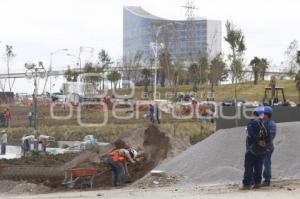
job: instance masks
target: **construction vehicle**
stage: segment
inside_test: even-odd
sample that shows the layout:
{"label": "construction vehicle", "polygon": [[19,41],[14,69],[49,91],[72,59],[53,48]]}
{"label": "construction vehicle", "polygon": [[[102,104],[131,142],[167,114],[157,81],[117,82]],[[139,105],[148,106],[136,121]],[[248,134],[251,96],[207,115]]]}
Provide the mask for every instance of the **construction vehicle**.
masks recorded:
{"label": "construction vehicle", "polygon": [[270,87],[266,87],[265,90],[265,92],[263,100],[263,104],[266,105],[272,106],[277,105],[285,105],[287,101],[285,95],[284,88],[282,87],[276,87],[275,90],[274,96],[272,96],[272,88]]}

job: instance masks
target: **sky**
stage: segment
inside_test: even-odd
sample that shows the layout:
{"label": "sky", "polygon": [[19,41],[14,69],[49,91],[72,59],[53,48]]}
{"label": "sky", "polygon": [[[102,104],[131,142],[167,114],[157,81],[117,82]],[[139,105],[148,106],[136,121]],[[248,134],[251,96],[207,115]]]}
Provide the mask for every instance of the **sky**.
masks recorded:
{"label": "sky", "polygon": [[[94,60],[99,49],[104,49],[108,51],[111,57],[115,60],[121,59],[122,55],[123,6],[129,5],[140,6],[154,15],[170,19],[185,19],[184,0],[0,0],[0,73],[6,73],[4,54],[6,44],[12,45],[16,55],[12,62],[11,67],[11,72],[25,72],[24,63],[29,61],[34,62],[43,61],[45,67],[49,68],[50,53],[60,49],[67,48],[71,54],[78,55],[80,46],[94,47],[94,54],[90,53],[87,47],[83,55],[83,60]],[[300,40],[300,0],[295,0],[195,0],[198,9],[195,11],[197,16],[220,20],[223,22],[223,37],[225,31],[224,24],[226,20],[230,20],[244,31],[247,50],[245,54],[245,61],[248,62],[255,56],[268,58],[273,65],[279,65],[284,59],[284,52],[292,40]],[[62,69],[77,62],[76,58],[68,56],[64,51],[53,55],[53,69]],[[14,90],[18,92],[31,92],[32,86],[32,80],[17,80]],[[223,41],[223,52],[228,54],[228,46]],[[60,86],[56,84],[56,90]]]}

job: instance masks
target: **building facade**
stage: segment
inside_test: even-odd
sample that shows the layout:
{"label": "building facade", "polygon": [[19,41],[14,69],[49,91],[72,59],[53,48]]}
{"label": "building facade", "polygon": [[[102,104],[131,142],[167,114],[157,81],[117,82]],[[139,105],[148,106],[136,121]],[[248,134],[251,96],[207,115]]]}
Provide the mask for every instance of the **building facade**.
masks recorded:
{"label": "building facade", "polygon": [[142,61],[146,62],[154,57],[154,53],[150,46],[150,43],[157,43],[162,44],[163,48],[165,48],[170,55],[172,61],[179,60],[190,62],[195,60],[201,56],[213,57],[222,52],[222,25],[221,21],[202,19],[184,20],[186,21],[176,20],[169,20],[158,17],[151,14],[139,7],[128,6],[123,8],[123,56],[127,59],[133,59],[138,55],[141,57]]}

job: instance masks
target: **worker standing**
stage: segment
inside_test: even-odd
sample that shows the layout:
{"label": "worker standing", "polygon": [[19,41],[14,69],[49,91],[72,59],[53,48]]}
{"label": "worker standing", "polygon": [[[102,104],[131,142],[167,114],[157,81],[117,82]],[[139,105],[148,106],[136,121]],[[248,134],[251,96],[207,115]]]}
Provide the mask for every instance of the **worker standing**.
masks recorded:
{"label": "worker standing", "polygon": [[6,146],[8,141],[7,137],[7,133],[6,130],[2,130],[1,135],[2,133],[1,137],[1,141],[0,139],[1,143],[1,155],[6,155]]}
{"label": "worker standing", "polygon": [[267,149],[266,156],[265,156],[263,164],[264,168],[263,175],[264,179],[263,186],[269,187],[271,184],[272,173],[271,166],[271,161],[272,155],[274,151],[274,146],[273,142],[275,138],[277,133],[277,129],[276,124],[273,120],[271,120],[273,112],[273,109],[270,107],[265,107],[264,110],[264,119],[263,119],[268,133],[271,137],[271,142]]}
{"label": "worker standing", "polygon": [[254,188],[260,188],[262,179],[262,175],[263,163],[266,153],[267,149],[271,142],[271,138],[266,129],[264,125],[263,119],[264,115],[264,107],[258,107],[253,111],[254,118],[247,125],[247,138],[245,158],[245,167],[243,183],[243,189],[247,190],[252,188],[254,182]]}
{"label": "worker standing", "polygon": [[10,127],[10,125],[12,117],[12,113],[10,109],[8,108],[6,108],[4,112],[5,114],[6,121],[5,126],[6,128]]}
{"label": "worker standing", "polygon": [[158,124],[160,124],[160,114],[159,105],[157,101],[155,104],[154,111],[155,119],[156,119]]}
{"label": "worker standing", "polygon": [[151,122],[154,123],[154,113],[155,115],[154,111],[155,113],[154,107],[151,103],[149,106],[149,117]]}
{"label": "worker standing", "polygon": [[30,111],[29,113],[28,111],[28,115],[29,127],[32,127],[33,115],[34,114]]}
{"label": "worker standing", "polygon": [[113,185],[116,186],[121,186],[124,182],[126,176],[130,176],[127,165],[127,162],[130,161],[131,163],[135,163],[135,160],[134,160],[137,156],[137,152],[133,149],[118,149],[114,148],[105,155],[105,160],[109,165],[112,169],[112,175]]}
{"label": "worker standing", "polygon": [[35,138],[35,136],[33,135],[29,135],[31,136],[24,135],[21,140],[21,146],[22,156],[25,157],[26,157],[27,154],[30,150],[30,142],[33,142]]}

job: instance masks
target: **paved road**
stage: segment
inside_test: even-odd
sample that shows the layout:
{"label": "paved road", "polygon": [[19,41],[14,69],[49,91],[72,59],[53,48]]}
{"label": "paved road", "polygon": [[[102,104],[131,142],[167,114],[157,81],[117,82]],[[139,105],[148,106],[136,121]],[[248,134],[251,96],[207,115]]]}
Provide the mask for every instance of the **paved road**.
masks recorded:
{"label": "paved road", "polygon": [[118,198],[127,199],[148,199],[157,198],[170,199],[172,198],[197,199],[260,199],[272,198],[273,199],[295,199],[300,198],[300,186],[298,185],[291,188],[286,187],[278,189],[269,190],[247,191],[240,191],[236,188],[204,188],[198,187],[176,188],[165,188],[137,190],[133,189],[121,189],[105,191],[76,192],[59,193],[36,195],[22,195],[0,196],[0,198],[11,199],[78,199],[97,199],[101,198],[112,199],[120,199]]}

